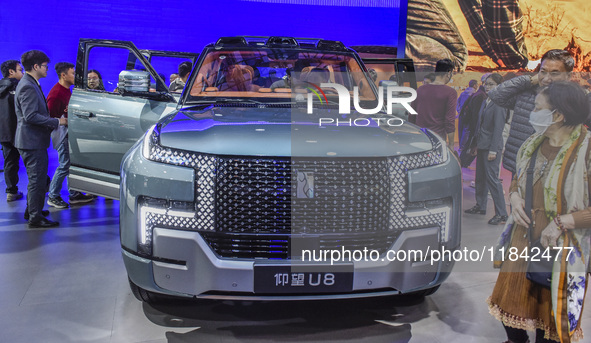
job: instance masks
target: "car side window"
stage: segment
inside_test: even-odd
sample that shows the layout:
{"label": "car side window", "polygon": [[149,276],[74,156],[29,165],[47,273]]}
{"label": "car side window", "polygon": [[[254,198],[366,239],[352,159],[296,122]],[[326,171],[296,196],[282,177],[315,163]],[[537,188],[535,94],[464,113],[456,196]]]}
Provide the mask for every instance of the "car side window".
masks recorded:
{"label": "car side window", "polygon": [[380,86],[380,81],[397,81],[395,66],[394,64],[386,63],[365,63],[368,70],[370,76],[375,83],[376,87]]}
{"label": "car side window", "polygon": [[[170,87],[171,82],[180,77],[178,74],[179,66],[182,62],[193,62],[189,59],[180,57],[158,56],[152,56],[150,59],[150,63],[155,70],[159,73],[166,85]],[[175,91],[171,90],[176,93],[182,92],[182,88],[177,87]]]}
{"label": "car side window", "polygon": [[[122,71],[129,70],[146,70],[146,67],[137,58],[133,52],[126,48],[122,47],[111,47],[95,46],[89,50],[86,68],[86,75],[84,75],[84,89],[101,92],[118,92],[119,75]],[[150,84],[155,84],[154,78],[150,75]]]}

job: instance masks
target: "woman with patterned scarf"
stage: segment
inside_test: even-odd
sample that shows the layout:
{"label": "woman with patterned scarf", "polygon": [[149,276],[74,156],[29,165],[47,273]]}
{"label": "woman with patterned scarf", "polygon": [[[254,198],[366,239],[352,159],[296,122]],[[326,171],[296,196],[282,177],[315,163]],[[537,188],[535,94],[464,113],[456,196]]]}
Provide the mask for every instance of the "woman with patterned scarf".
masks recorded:
{"label": "woman with patterned scarf", "polygon": [[[580,325],[587,282],[587,268],[589,263],[591,226],[591,210],[589,201],[591,176],[590,139],[591,135],[583,125],[589,113],[589,104],[581,87],[571,82],[555,82],[540,91],[535,100],[536,107],[530,116],[530,122],[536,131],[522,146],[518,154],[516,175],[512,182],[509,196],[513,210],[499,242],[498,255],[494,264],[501,269],[491,297],[487,300],[491,314],[503,323],[510,343],[522,343],[529,342],[526,330],[536,331],[536,342],[572,342],[581,340],[583,336]],[[529,246],[528,228],[530,220],[525,211],[527,169],[536,149],[533,183],[532,212],[533,226],[531,241],[540,240],[543,253],[545,248],[561,252],[554,262],[550,289],[526,279],[527,258],[525,254],[532,258],[533,254]]]}

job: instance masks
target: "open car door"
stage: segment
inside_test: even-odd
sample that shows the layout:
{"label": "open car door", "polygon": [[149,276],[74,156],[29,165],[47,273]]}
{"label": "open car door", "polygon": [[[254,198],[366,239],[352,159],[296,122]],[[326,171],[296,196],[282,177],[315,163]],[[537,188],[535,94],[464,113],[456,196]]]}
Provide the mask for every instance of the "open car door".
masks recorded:
{"label": "open car door", "polygon": [[161,118],[176,108],[178,99],[172,96],[164,79],[159,75],[145,56],[130,41],[81,39],[77,56],[75,85],[69,105],[68,124],[71,166],[70,171],[69,188],[111,198],[119,198],[119,170],[123,156],[146,131]]}
{"label": "open car door", "polygon": [[[165,81],[168,86],[172,81],[170,77],[174,74],[177,74],[178,66],[185,61],[189,61],[194,66],[199,56],[200,55],[197,53],[156,50],[151,50],[141,49],[140,52],[148,61],[153,68],[158,72],[160,77]],[[180,97],[181,91],[176,92],[170,92],[175,98]]]}
{"label": "open car door", "polygon": [[[356,50],[370,73],[374,79],[376,87],[382,86],[384,89],[388,86],[400,86],[412,88],[416,90],[418,86],[414,66],[412,59],[400,58],[396,58],[396,48],[388,46],[353,46],[352,48]],[[399,106],[395,106],[393,113],[403,118],[408,118],[408,114],[406,110]]]}

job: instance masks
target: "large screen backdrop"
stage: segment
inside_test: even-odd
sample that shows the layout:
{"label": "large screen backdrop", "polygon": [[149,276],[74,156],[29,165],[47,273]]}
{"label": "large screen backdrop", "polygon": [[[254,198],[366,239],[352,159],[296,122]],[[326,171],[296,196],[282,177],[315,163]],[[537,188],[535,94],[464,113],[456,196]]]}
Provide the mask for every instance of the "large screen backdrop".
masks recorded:
{"label": "large screen backdrop", "polygon": [[200,52],[204,45],[215,41],[222,36],[244,35],[309,37],[339,40],[348,45],[404,45],[404,32],[399,0],[318,0],[314,1],[298,0],[246,0],[190,1],[170,0],[166,1],[110,0],[93,1],[75,0],[32,0],[23,2],[14,2],[0,11],[0,61],[19,59],[22,53],[31,49],[38,49],[47,53],[51,60],[49,76],[41,81],[45,94],[58,79],[54,69],[55,63],[62,61],[75,62],[79,38],[131,40],[141,49],[151,49],[196,52]]}

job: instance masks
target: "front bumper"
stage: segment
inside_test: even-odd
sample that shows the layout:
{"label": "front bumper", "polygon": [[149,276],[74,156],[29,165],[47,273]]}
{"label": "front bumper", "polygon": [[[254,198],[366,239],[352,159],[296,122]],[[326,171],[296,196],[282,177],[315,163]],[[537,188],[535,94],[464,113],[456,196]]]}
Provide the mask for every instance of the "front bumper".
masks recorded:
{"label": "front bumper", "polygon": [[[445,261],[431,261],[428,257],[423,260],[389,260],[382,255],[378,261],[361,261],[353,263],[353,284],[351,292],[341,293],[305,294],[260,294],[254,292],[254,264],[289,265],[290,260],[251,260],[224,258],[215,253],[200,232],[157,227],[152,230],[152,254],[148,259],[137,254],[138,234],[138,216],[136,208],[138,199],[143,196],[179,201],[195,201],[193,180],[195,176],[193,169],[148,161],[141,156],[140,149],[135,148],[124,161],[122,178],[121,209],[121,238],[123,259],[130,279],[137,285],[147,290],[170,295],[202,298],[287,300],[353,298],[406,293],[434,287],[442,283],[452,270],[453,262]],[[452,157],[442,165],[408,171],[408,201],[415,203],[427,202],[433,199],[448,199],[450,206],[447,242],[441,243],[442,231],[440,227],[426,227],[403,230],[396,238],[388,250],[393,251],[421,251],[425,254],[428,250],[440,249],[453,250],[458,248],[460,243],[461,171],[456,160]]]}
{"label": "front bumper", "polygon": [[[153,260],[140,257],[124,250],[123,257],[130,279],[141,287],[154,292],[180,296],[196,296],[200,298],[235,299],[264,299],[271,300],[352,298],[395,294],[429,288],[441,284],[447,277],[453,266],[453,262],[432,261],[428,259],[421,261],[366,261],[354,263],[353,291],[342,294],[268,294],[262,295],[254,293],[254,261],[240,261],[220,259],[212,251],[199,233],[166,229],[154,229],[154,249]],[[404,231],[391,249],[395,251],[426,250],[428,245],[432,250],[439,245],[438,240],[439,227]],[[265,260],[265,264],[279,265],[289,263],[284,261],[274,262]]]}

